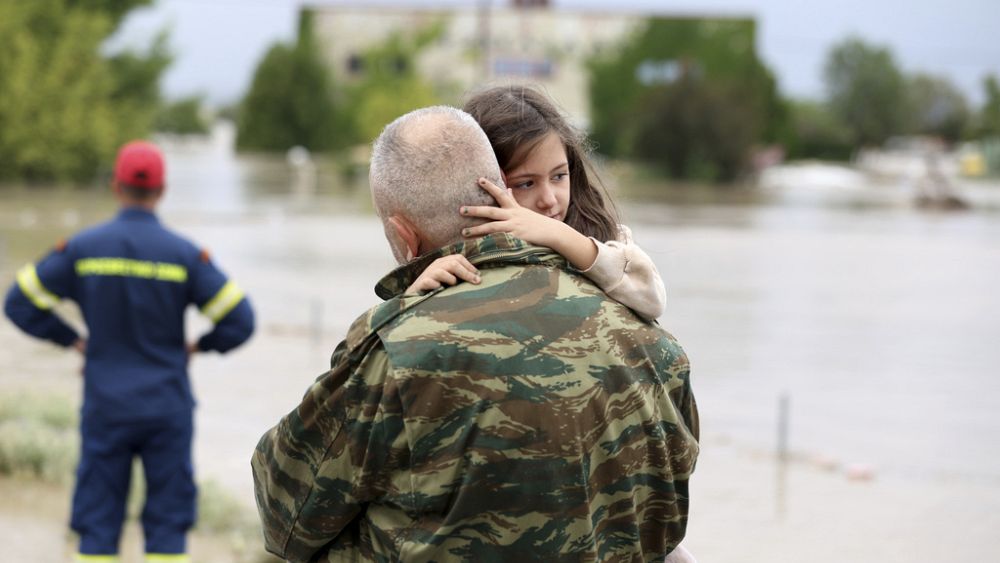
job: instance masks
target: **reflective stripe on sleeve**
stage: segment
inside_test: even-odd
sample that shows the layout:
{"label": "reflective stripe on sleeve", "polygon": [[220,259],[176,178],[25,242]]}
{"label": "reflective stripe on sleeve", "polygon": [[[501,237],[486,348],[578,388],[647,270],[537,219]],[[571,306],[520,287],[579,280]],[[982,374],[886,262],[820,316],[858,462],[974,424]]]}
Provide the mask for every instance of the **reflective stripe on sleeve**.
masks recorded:
{"label": "reflective stripe on sleeve", "polygon": [[37,275],[37,272],[34,264],[27,264],[19,270],[16,277],[18,285],[21,290],[38,309],[47,310],[51,309],[59,302],[59,298],[47,289],[41,282]]}
{"label": "reflective stripe on sleeve", "polygon": [[229,281],[216,294],[201,310],[204,315],[214,322],[218,322],[236,306],[244,298],[244,292],[235,282]]}
{"label": "reflective stripe on sleeve", "polygon": [[189,557],[185,554],[171,554],[147,553],[145,556],[146,563],[189,563],[190,561]]}

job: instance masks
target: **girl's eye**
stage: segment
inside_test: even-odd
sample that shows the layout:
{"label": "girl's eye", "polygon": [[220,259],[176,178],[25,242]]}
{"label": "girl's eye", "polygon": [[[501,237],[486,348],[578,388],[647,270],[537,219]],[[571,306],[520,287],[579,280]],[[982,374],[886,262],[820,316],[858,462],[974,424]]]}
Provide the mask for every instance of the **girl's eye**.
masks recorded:
{"label": "girl's eye", "polygon": [[518,189],[527,189],[532,187],[534,183],[533,181],[529,180],[528,181],[520,182],[513,185],[513,188]]}
{"label": "girl's eye", "polygon": [[558,182],[563,180],[568,177],[568,173],[566,172],[561,172],[556,174],[555,174],[552,179],[554,182]]}

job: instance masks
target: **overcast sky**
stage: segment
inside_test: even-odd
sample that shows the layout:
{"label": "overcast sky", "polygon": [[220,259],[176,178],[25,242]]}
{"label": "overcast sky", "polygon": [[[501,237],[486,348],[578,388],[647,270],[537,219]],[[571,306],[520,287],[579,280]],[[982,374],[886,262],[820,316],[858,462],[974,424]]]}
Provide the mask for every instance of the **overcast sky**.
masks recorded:
{"label": "overcast sky", "polygon": [[[949,78],[977,104],[982,102],[981,80],[986,73],[1000,74],[1000,0],[646,0],[553,0],[556,8],[690,14],[695,13],[751,15],[758,21],[758,52],[777,75],[782,93],[792,97],[819,98],[823,96],[822,65],[829,46],[854,33],[870,42],[890,47],[899,65],[907,72],[923,71]],[[177,58],[164,78],[164,91],[171,99],[200,92],[212,103],[229,103],[243,96],[256,65],[271,43],[293,39],[300,4],[328,4],[413,6],[475,6],[487,0],[386,0],[345,2],[288,0],[157,0],[154,7],[138,10],[126,21],[113,45],[143,45],[151,33],[166,26],[170,31],[170,43]],[[492,0],[494,6],[507,4],[506,0]]]}

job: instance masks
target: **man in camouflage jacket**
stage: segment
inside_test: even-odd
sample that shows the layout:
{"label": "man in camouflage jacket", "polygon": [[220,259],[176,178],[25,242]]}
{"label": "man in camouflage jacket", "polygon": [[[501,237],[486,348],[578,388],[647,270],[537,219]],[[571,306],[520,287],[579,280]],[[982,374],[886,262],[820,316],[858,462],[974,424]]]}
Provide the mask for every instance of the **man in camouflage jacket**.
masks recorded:
{"label": "man in camouflage jacket", "polygon": [[[332,356],[330,370],[318,378],[299,406],[262,437],[252,460],[258,504],[268,550],[290,561],[661,561],[684,538],[688,511],[688,481],[698,453],[698,420],[685,353],[671,336],[610,298],[552,251],[501,233],[420,253],[421,243],[409,248],[421,257],[395,270],[379,283],[377,293],[388,300],[358,318]],[[434,258],[461,252],[481,273],[481,281],[412,296],[402,293]]]}

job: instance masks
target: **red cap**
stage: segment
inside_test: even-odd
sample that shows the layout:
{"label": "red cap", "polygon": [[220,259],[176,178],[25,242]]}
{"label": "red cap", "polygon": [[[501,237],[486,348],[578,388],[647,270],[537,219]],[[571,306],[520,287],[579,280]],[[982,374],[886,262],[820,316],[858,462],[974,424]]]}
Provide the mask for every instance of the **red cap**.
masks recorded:
{"label": "red cap", "polygon": [[164,182],[164,163],[162,155],[159,149],[151,143],[143,141],[134,141],[125,145],[120,149],[116,160],[114,176],[119,183],[142,188],[155,189],[163,188]]}

